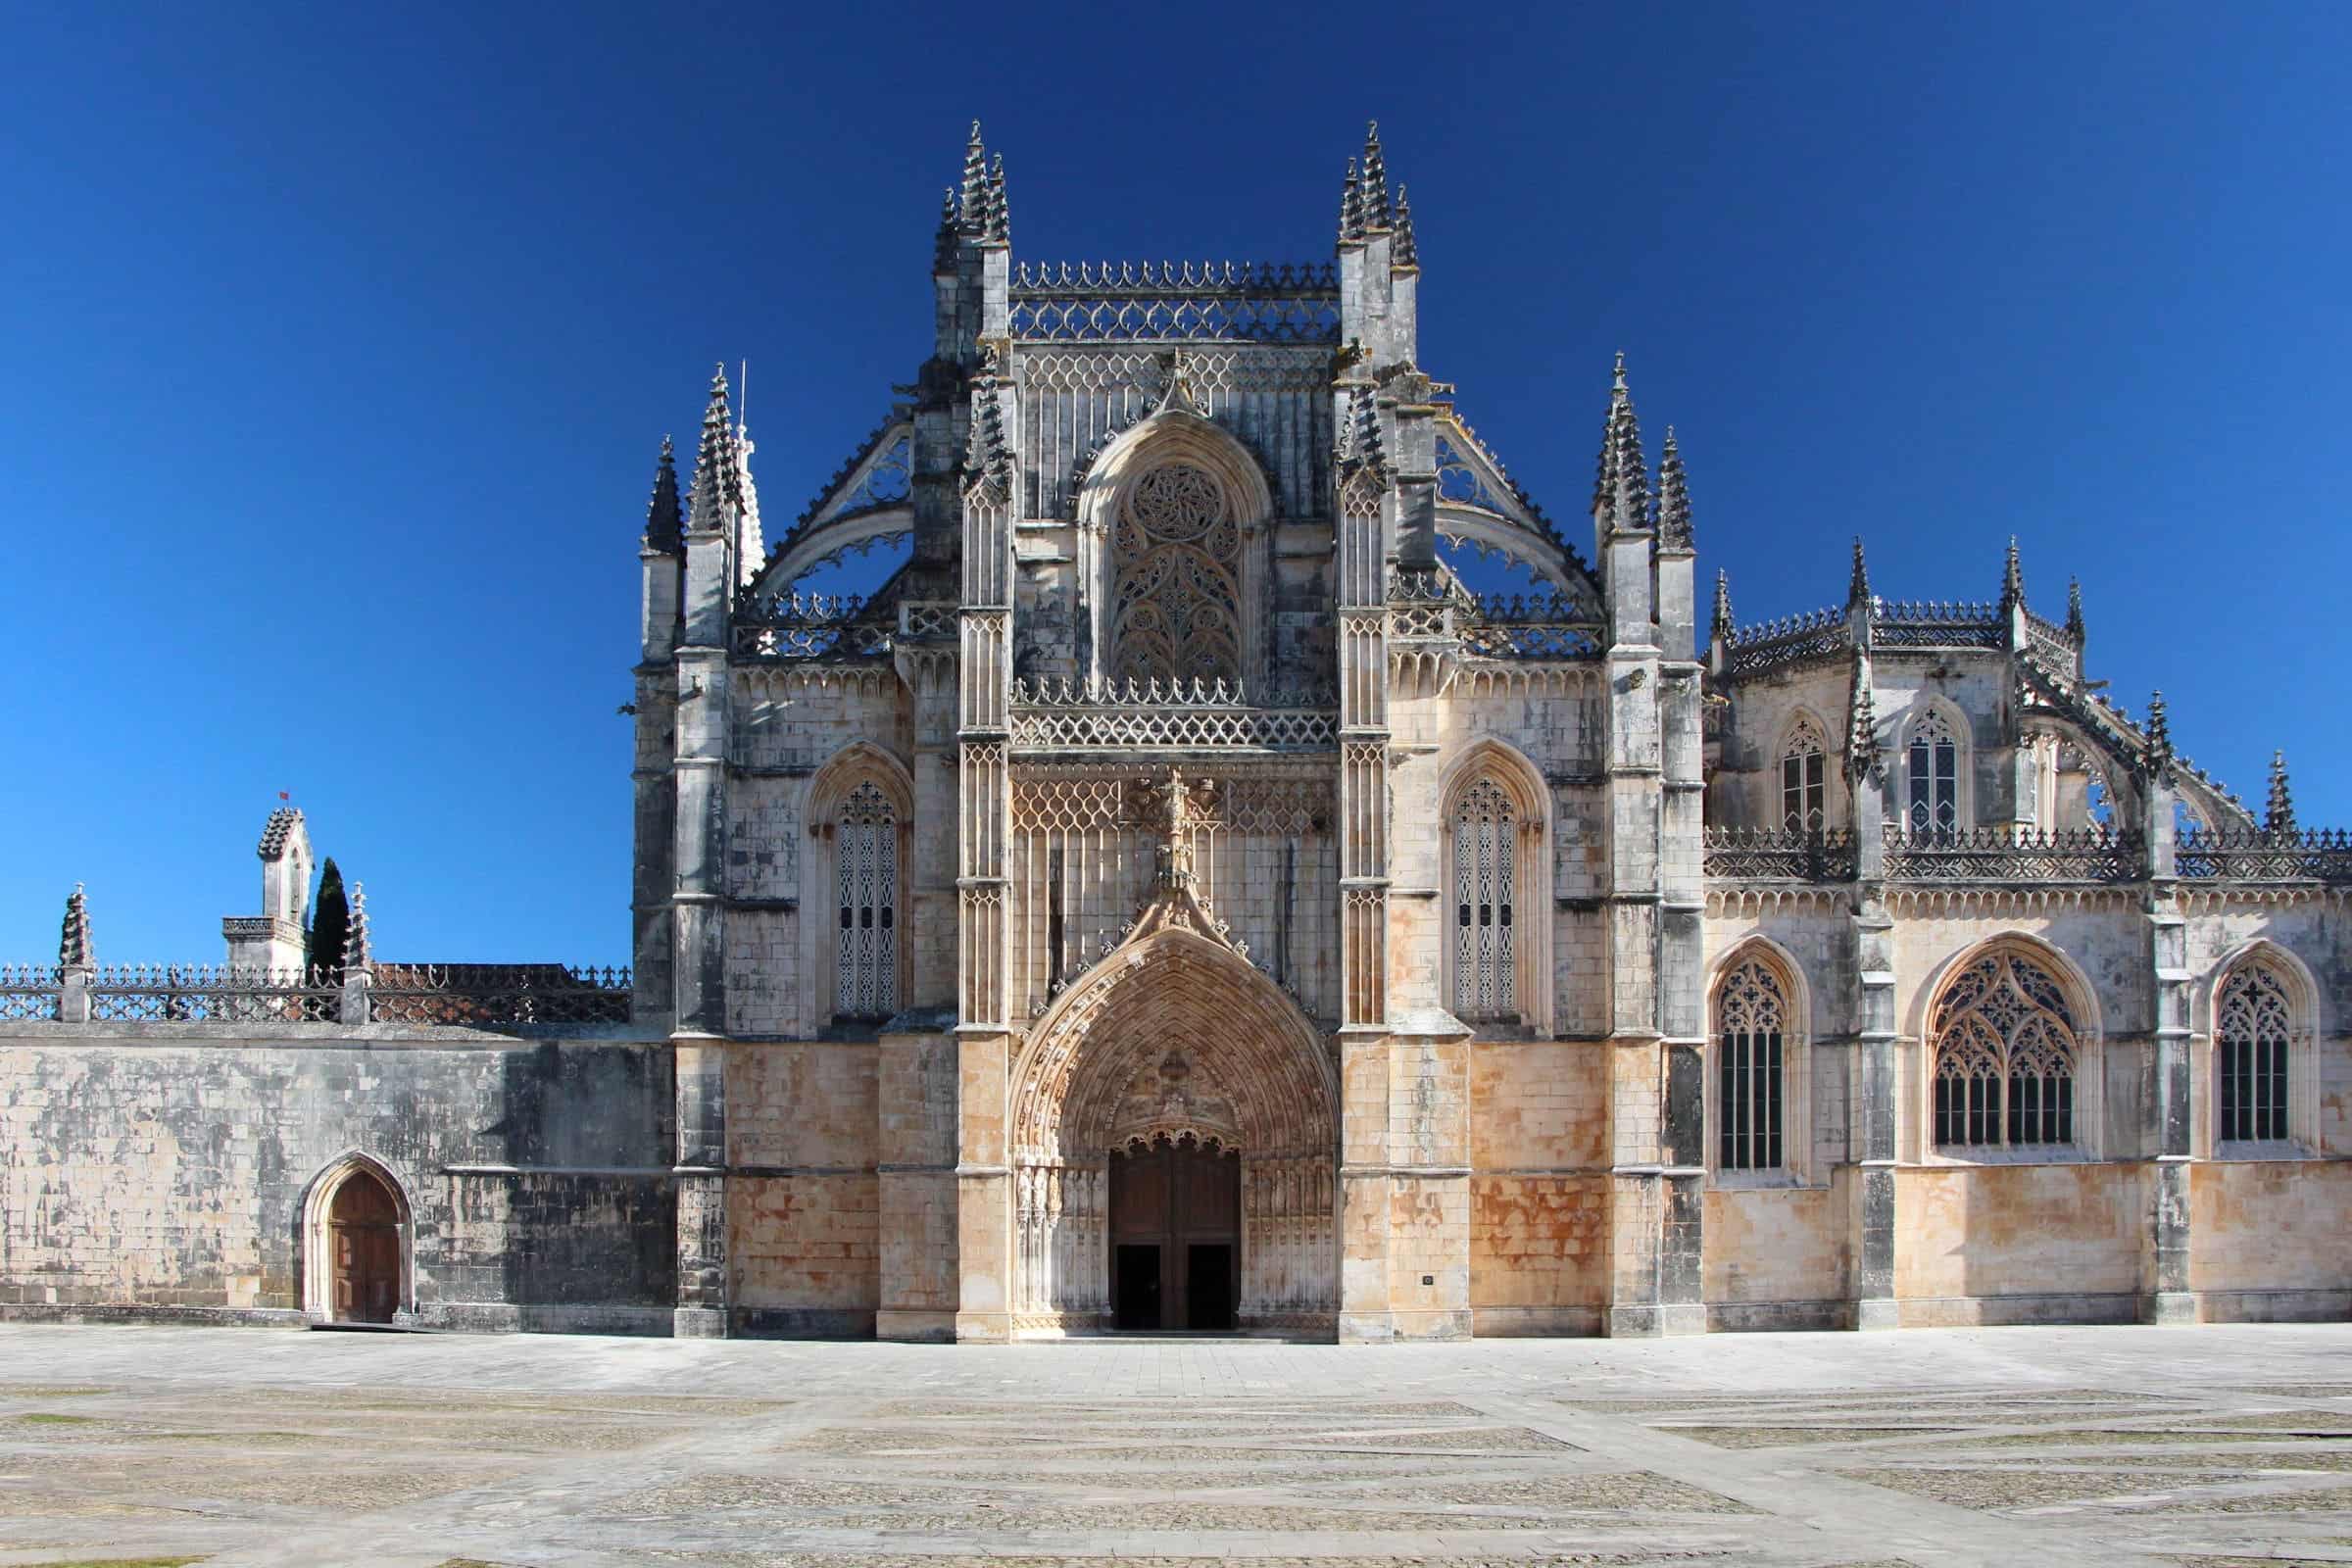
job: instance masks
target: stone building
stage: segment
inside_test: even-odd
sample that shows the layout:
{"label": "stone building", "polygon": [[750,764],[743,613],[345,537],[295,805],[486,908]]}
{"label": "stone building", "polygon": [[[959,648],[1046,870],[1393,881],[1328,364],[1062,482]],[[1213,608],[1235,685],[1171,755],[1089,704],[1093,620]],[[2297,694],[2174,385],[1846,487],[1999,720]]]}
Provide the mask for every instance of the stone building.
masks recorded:
{"label": "stone building", "polygon": [[[2034,612],[2014,541],[1986,603],[1882,599],[1857,546],[1842,607],[1743,628],[1718,574],[1702,651],[1691,494],[1672,431],[1650,470],[1621,361],[1606,396],[1589,547],[1517,487],[1421,360],[1413,220],[1374,136],[1347,173],[1333,260],[1272,267],[1014,264],[1004,173],[976,131],[937,231],[934,355],[794,525],[766,542],[746,432],[714,379],[687,489],[665,443],[642,543],[642,659],[635,675],[634,979],[373,962],[365,928],[341,975],[295,975],[308,839],[283,815],[264,838],[267,914],[229,923],[231,969],[198,982],[97,969],[78,901],[62,960],[0,991],[10,1129],[0,1310],[386,1316],[432,1325],[995,1340],[1166,1327],[1385,1339],[2031,1322],[2342,1316],[2351,1305],[2345,837],[2298,828],[2280,764],[2261,819],[2174,753],[2160,698],[2137,720],[2097,695],[2079,594],[2058,622]],[[862,599],[806,592],[812,571],[873,549],[905,559]],[[1496,557],[1536,586],[1506,598],[1475,589]]]}

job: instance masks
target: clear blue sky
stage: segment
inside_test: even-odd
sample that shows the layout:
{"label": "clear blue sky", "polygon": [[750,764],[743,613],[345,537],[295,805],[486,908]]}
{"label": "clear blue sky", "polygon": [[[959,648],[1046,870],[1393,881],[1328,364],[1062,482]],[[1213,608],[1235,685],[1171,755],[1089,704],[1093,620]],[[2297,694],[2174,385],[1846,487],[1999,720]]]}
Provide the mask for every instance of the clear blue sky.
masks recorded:
{"label": "clear blue sky", "polygon": [[1342,166],[1377,115],[1395,177],[1410,183],[1425,266],[1423,362],[1574,537],[1587,497],[1612,350],[1626,349],[1647,436],[1680,426],[1706,575],[1728,566],[1743,620],[1840,601],[1849,535],[1864,532],[1884,594],[1989,598],[2014,531],[2035,607],[2059,614],[2070,572],[2084,579],[2092,666],[2134,711],[2161,685],[2182,749],[2255,800],[2274,745],[2289,752],[2305,820],[2352,824],[2344,721],[2310,694],[2343,678],[2352,397],[2349,12],[2328,6],[1386,6],[1322,11],[868,7],[667,11],[579,7],[18,8],[0,147],[11,232],[0,243],[0,453],[7,474],[14,756],[0,773],[0,958],[53,956],[64,893],[86,880],[103,960],[218,958],[220,915],[258,908],[255,836],[282,788],[307,809],[319,850],[368,885],[380,954],[410,958],[625,958],[629,722],[641,512],[661,435],[692,436],[711,361],[748,359],[763,510],[780,532],[928,352],[930,233],[973,115],[1006,156],[1017,257],[1328,257]]}

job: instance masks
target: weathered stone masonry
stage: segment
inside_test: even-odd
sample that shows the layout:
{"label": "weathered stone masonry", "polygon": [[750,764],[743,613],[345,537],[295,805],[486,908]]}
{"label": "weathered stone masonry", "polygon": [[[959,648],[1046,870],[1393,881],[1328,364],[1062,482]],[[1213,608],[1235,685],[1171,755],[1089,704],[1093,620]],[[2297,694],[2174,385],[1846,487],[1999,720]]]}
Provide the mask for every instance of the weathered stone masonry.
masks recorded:
{"label": "weathered stone masonry", "polygon": [[[1348,172],[1333,259],[1299,266],[1016,264],[1004,173],[975,131],[933,253],[934,348],[872,431],[771,547],[725,376],[713,381],[686,494],[664,441],[645,530],[635,691],[633,975],[376,963],[361,915],[341,973],[301,972],[311,847],[297,812],[264,832],[264,912],[230,919],[221,972],[102,970],[77,893],[57,965],[0,972],[0,1071],[8,1128],[0,1309],[20,1315],[198,1314],[304,1322],[396,1295],[400,1321],[447,1327],[1004,1341],[1163,1324],[1359,1340],[2056,1321],[2335,1317],[2352,1308],[2349,840],[2298,825],[2281,759],[2260,816],[2177,754],[2160,697],[2135,718],[2097,694],[2080,590],[2059,621],[2034,612],[2014,541],[1984,603],[1884,599],[1856,541],[1842,606],[1742,627],[1719,573],[1702,655],[1690,478],[1673,431],[1650,469],[1622,359],[1607,394],[1588,558],[1509,476],[1419,357],[1417,237],[1375,134]],[[874,550],[900,562],[863,599],[810,592],[812,571]],[[1499,558],[1522,592],[1479,592]]]}

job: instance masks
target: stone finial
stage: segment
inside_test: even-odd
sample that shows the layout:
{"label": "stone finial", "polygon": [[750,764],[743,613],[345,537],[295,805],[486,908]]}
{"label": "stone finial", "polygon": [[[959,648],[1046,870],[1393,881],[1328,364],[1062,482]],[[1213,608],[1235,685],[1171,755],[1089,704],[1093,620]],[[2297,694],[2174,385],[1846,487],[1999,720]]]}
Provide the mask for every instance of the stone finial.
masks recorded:
{"label": "stone finial", "polygon": [[1593,499],[1594,512],[1611,532],[1642,532],[1648,526],[1649,509],[1647,472],[1637,420],[1627,382],[1624,354],[1616,355],[1613,385],[1604,425]]}
{"label": "stone finial", "polygon": [[1008,202],[1003,154],[999,153],[994,157],[987,179],[983,205],[982,238],[985,243],[993,245],[1007,245],[1009,241]]}
{"label": "stone finial", "polygon": [[1348,162],[1344,184],[1338,236],[1342,244],[1359,242],[1365,238],[1365,226],[1361,185],[1357,162],[1351,157]]}
{"label": "stone finial", "polygon": [[372,965],[371,937],[363,883],[354,882],[349,903],[348,923],[343,961],[346,972],[368,968]]}
{"label": "stone finial", "polygon": [[1879,738],[1874,696],[1865,662],[1858,651],[1853,660],[1849,684],[1849,720],[1846,751],[1848,780],[1858,782],[1866,777],[1877,778],[1883,770],[1883,754]]}
{"label": "stone finial", "polygon": [[1733,607],[1728,581],[1728,571],[1719,569],[1716,577],[1710,638],[1717,642],[1729,642],[1735,629]]}
{"label": "stone finial", "polygon": [[958,226],[965,234],[982,233],[985,225],[989,184],[987,157],[982,137],[981,122],[975,119],[971,123],[965,154],[959,196]]}
{"label": "stone finial", "polygon": [[2005,559],[2000,606],[2003,611],[2026,606],[2026,597],[2018,540],[2013,534],[2008,543]]}
{"label": "stone finial", "polygon": [[2065,629],[2068,637],[2080,647],[2084,643],[2086,634],[2082,594],[2079,578],[2070,578],[2067,614]]}
{"label": "stone finial", "polygon": [[59,960],[61,968],[95,968],[91,924],[83,885],[78,883],[67,902],[62,925]]}
{"label": "stone finial", "polygon": [[736,555],[739,585],[747,586],[757,579],[764,565],[766,550],[757,492],[751,466],[754,444],[748,433],[748,424],[739,420],[735,428],[734,451],[734,474],[738,505],[736,535]]}
{"label": "stone finial", "polygon": [[1369,229],[1380,230],[1391,228],[1393,220],[1383,154],[1376,121],[1369,122],[1362,162],[1362,206],[1364,222]]}
{"label": "stone finial", "polygon": [[2275,752],[2271,764],[2264,829],[2270,835],[2293,835],[2297,829],[2287,768],[2282,752]]}
{"label": "stone finial", "polygon": [[1657,523],[1660,548],[1689,550],[1694,547],[1686,471],[1674,428],[1670,424],[1666,431],[1658,477]]}
{"label": "stone finial", "polygon": [[971,384],[971,408],[965,459],[965,484],[992,482],[1009,494],[1013,463],[1004,438],[999,377],[999,362],[994,347],[985,350],[981,368]]}
{"label": "stone finial", "polygon": [[692,534],[723,534],[735,511],[741,479],[733,448],[734,436],[728,396],[729,390],[722,364],[714,371],[700,439],[688,514],[688,531]]}
{"label": "stone finial", "polygon": [[665,554],[676,555],[683,550],[683,517],[674,461],[672,438],[665,435],[662,444],[642,543],[644,548]]}
{"label": "stone finial", "polygon": [[1864,542],[1860,535],[1853,538],[1847,606],[1849,609],[1868,606],[1874,597],[1868,573]]}
{"label": "stone finial", "polygon": [[1396,227],[1391,260],[1393,270],[1419,270],[1416,240],[1406,188],[1400,184],[1397,191],[1395,219]]}

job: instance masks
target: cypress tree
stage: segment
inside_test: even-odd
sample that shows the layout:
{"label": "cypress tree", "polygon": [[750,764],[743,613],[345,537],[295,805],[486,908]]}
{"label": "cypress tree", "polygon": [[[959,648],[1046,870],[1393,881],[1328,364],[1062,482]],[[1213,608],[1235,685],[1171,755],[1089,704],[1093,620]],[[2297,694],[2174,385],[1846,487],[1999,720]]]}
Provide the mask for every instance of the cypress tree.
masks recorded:
{"label": "cypress tree", "polygon": [[329,984],[339,984],[343,978],[343,966],[349,931],[349,908],[343,878],[331,857],[323,862],[318,891],[314,903],[314,916],[307,942],[308,964]]}

